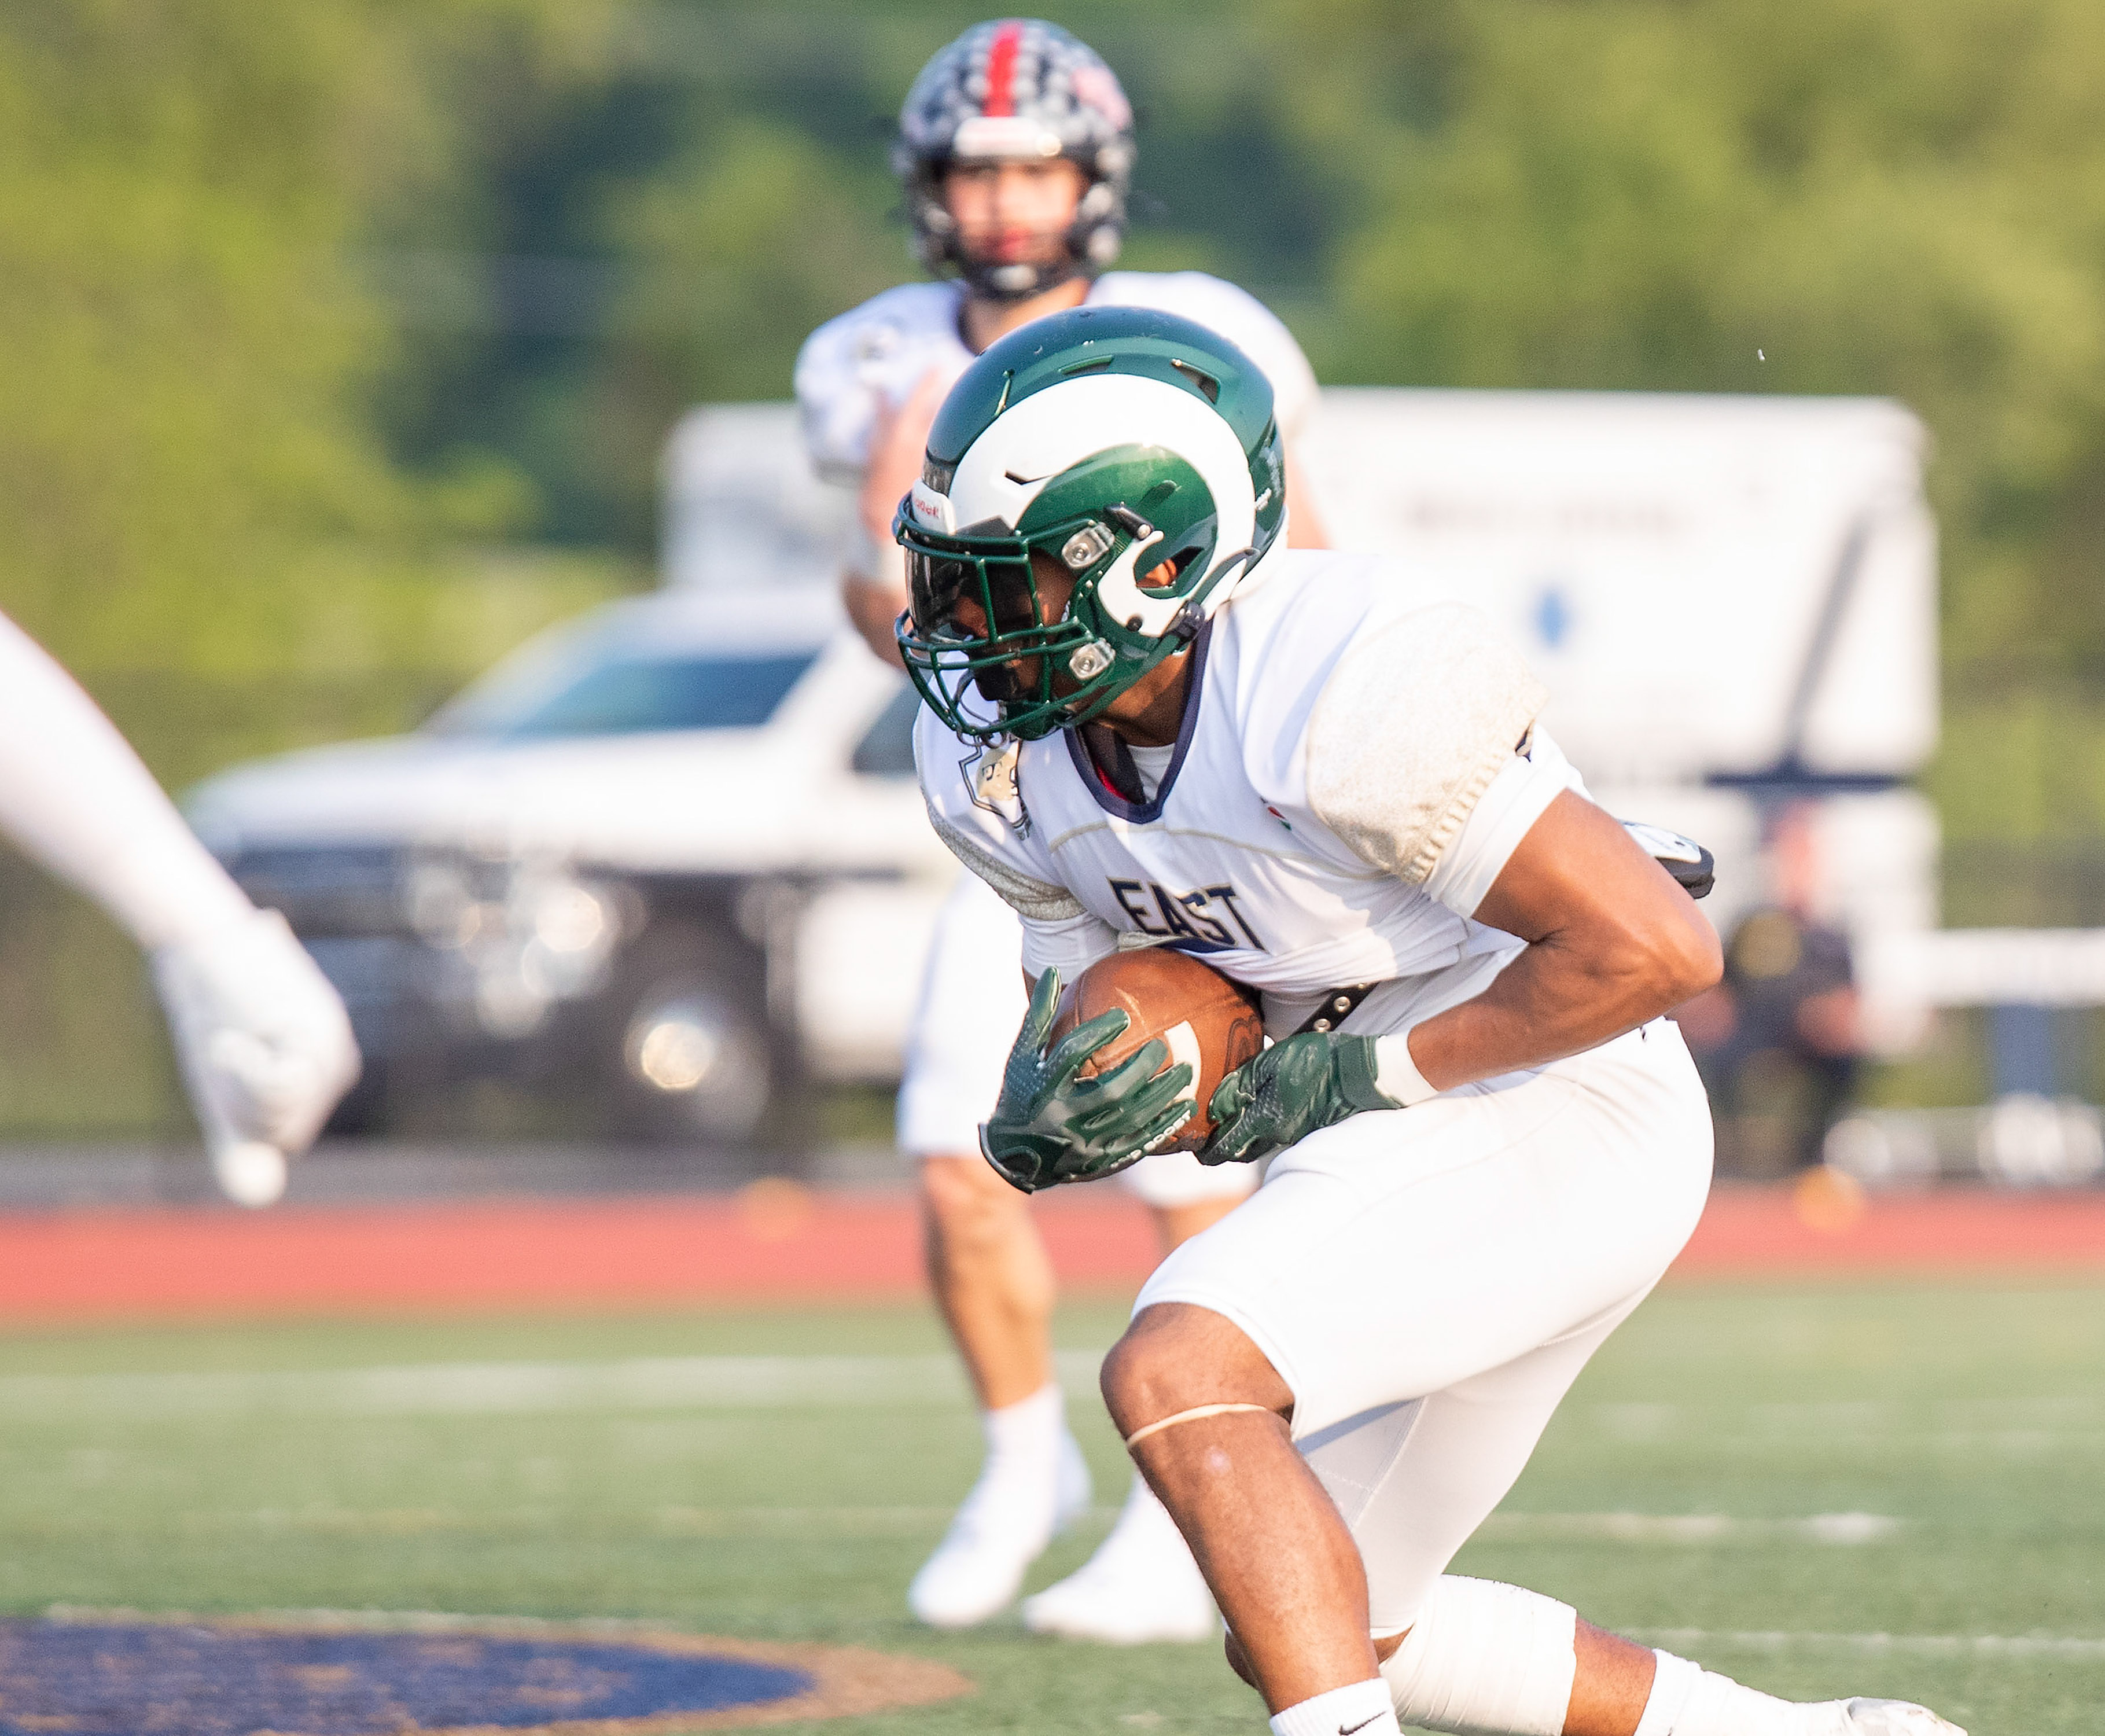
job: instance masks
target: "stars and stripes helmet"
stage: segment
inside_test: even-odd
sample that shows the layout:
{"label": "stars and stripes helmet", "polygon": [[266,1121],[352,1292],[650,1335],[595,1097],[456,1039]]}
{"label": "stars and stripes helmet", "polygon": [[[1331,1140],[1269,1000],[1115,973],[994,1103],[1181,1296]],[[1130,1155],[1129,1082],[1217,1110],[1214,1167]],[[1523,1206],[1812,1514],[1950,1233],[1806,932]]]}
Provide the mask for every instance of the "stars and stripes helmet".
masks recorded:
{"label": "stars and stripes helmet", "polygon": [[[1092,49],[1060,26],[1036,19],[1003,19],[977,25],[936,54],[918,76],[901,110],[892,163],[904,185],[918,255],[932,270],[957,272],[979,293],[995,300],[1021,300],[1110,265],[1121,244],[1133,156],[1133,111],[1115,74]],[[942,175],[954,163],[1055,159],[1074,161],[1088,179],[1061,259],[1054,262],[991,264],[966,254],[943,195]]]}
{"label": "stars and stripes helmet", "polygon": [[[1285,528],[1282,450],[1267,376],[1231,342],[1196,323],[1155,309],[1085,306],[1034,320],[992,345],[961,377],[936,414],[920,480],[902,503],[893,527],[907,554],[910,606],[896,633],[906,669],[927,704],[960,736],[1035,738],[1088,721],[1164,659],[1190,644]],[[1041,583],[1033,557],[1064,577],[1050,592]]]}

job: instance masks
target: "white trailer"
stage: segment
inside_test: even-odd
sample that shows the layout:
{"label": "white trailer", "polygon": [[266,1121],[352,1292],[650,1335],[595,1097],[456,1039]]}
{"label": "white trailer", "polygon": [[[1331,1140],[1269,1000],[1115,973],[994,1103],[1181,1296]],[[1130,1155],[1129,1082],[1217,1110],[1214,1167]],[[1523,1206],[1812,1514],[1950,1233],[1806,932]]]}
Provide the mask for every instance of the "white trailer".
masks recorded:
{"label": "white trailer", "polygon": [[[1644,394],[1329,390],[1302,453],[1310,485],[1338,546],[1391,551],[1455,575],[1520,642],[1553,694],[1544,720],[1612,811],[1675,826],[1711,847],[1721,868],[1709,913],[1723,932],[1777,890],[1763,850],[1767,822],[1785,804],[1808,803],[1818,879],[1816,909],[1852,933],[1860,954],[1891,955],[1891,941],[1936,928],[1938,825],[1929,803],[1906,784],[1934,752],[1938,732],[1937,535],[1921,488],[1926,433],[1911,413],[1889,400]],[[1867,976],[1867,1034],[1879,1048],[1898,1049],[1920,1037],[1930,1007],[1904,976]]]}

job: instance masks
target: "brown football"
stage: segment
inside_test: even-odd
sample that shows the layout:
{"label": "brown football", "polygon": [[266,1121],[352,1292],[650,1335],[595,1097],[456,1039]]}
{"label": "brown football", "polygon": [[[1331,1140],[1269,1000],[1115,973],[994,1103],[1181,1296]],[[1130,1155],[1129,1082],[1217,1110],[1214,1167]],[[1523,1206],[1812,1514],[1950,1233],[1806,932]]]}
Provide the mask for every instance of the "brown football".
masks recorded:
{"label": "brown football", "polygon": [[1162,1037],[1170,1051],[1169,1066],[1185,1060],[1195,1066],[1196,1113],[1161,1150],[1196,1150],[1213,1131],[1205,1107],[1222,1077],[1261,1051],[1263,1023],[1254,995],[1186,952],[1157,947],[1112,954],[1093,965],[1063,991],[1050,1035],[1055,1042],[1084,1022],[1114,1008],[1124,1009],[1130,1021],[1126,1031],[1100,1049],[1082,1070],[1085,1076],[1102,1072],[1127,1058],[1151,1038]]}

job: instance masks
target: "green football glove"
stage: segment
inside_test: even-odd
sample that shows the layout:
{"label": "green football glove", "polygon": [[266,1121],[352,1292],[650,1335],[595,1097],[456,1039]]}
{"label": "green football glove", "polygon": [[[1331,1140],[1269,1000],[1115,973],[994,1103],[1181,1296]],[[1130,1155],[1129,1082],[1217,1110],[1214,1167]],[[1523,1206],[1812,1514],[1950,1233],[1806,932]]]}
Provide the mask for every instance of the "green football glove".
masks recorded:
{"label": "green football glove", "polygon": [[1178,1098],[1192,1083],[1192,1068],[1183,1063],[1163,1072],[1169,1057],[1165,1043],[1156,1038],[1103,1074],[1085,1079],[1076,1076],[1093,1054],[1125,1031],[1130,1021],[1124,1010],[1112,1009],[1081,1024],[1048,1050],[1046,1042],[1061,987],[1057,972],[1048,969],[1039,978],[1004,1070],[1003,1085],[994,1114],[980,1129],[983,1154],[1003,1179],[1024,1192],[1111,1175],[1138,1161],[1151,1147],[1173,1134],[1195,1112],[1192,1103]]}
{"label": "green football glove", "polygon": [[1375,1086],[1374,1037],[1308,1031],[1276,1043],[1227,1076],[1212,1095],[1208,1109],[1217,1130],[1198,1157],[1206,1165],[1261,1161],[1315,1132],[1364,1111],[1399,1107]]}

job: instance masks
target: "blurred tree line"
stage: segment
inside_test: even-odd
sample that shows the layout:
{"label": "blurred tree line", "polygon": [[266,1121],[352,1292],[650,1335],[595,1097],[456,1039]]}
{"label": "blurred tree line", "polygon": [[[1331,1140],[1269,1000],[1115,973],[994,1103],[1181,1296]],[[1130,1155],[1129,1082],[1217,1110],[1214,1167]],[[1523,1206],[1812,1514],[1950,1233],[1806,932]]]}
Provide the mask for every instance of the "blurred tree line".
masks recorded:
{"label": "blurred tree line", "polygon": [[[695,0],[42,0],[0,10],[0,603],[67,658],[172,782],[263,748],[398,727],[539,623],[650,579],[657,453],[673,418],[697,400],[784,396],[796,345],[815,323],[910,271],[885,156],[890,115],[925,56],[981,11],[957,3],[721,5]],[[1131,265],[1217,269],[1270,299],[1332,383],[1892,394],[1922,414],[1937,440],[1932,485],[1946,537],[1946,746],[1930,780],[1956,848],[1952,919],[2105,919],[2105,9],[2081,0],[1166,0],[1146,8],[1087,0],[1056,15],[1106,52],[1142,119]],[[115,943],[11,867],[0,899],[41,918],[1,925],[0,1003],[0,1040],[45,1053],[100,1018],[132,1045],[150,1026]],[[71,1085],[0,1062],[0,1123],[66,1122]],[[104,1116],[136,1125],[150,1084]]]}

